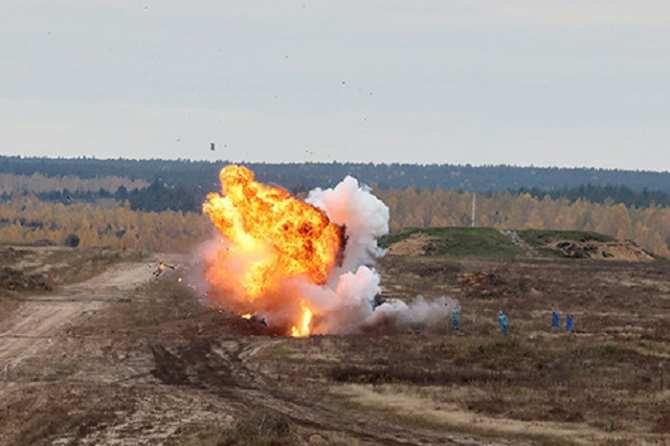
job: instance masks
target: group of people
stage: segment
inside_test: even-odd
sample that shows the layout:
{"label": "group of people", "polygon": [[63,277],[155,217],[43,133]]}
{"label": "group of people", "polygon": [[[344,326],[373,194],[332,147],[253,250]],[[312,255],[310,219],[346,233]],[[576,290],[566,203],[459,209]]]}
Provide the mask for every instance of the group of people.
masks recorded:
{"label": "group of people", "polygon": [[[502,336],[507,336],[509,333],[509,321],[508,317],[502,309],[498,313],[498,322]],[[551,315],[551,325],[553,333],[561,331],[561,317],[559,311],[553,307]],[[451,317],[452,329],[459,332],[461,327],[460,320],[461,310],[459,306],[451,310]],[[573,314],[567,313],[565,317],[565,331],[568,333],[573,333],[575,329]]]}
{"label": "group of people", "polygon": [[[561,331],[561,319],[559,311],[555,307],[552,310],[552,331],[557,332]],[[574,319],[572,314],[567,313],[565,319],[566,320],[565,327],[565,331],[569,333],[574,333]]]}
{"label": "group of people", "polygon": [[[498,321],[501,333],[506,337],[509,333],[509,320],[505,312],[501,309],[498,314]],[[556,308],[553,308],[551,315],[551,326],[553,332],[559,332],[561,329],[561,319],[560,314]],[[568,313],[567,312],[566,317],[565,331],[568,333],[574,333],[574,318],[572,314]]]}

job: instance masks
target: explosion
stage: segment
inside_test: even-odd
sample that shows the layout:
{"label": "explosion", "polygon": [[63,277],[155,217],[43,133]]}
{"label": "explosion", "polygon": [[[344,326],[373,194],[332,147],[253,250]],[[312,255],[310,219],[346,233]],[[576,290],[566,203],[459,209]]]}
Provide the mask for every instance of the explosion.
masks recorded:
{"label": "explosion", "polygon": [[[250,303],[261,297],[266,298],[279,291],[286,280],[302,276],[313,284],[322,285],[327,281],[329,273],[336,264],[344,246],[344,228],[331,223],[323,211],[294,197],[285,190],[256,182],[252,171],[242,166],[229,165],[219,172],[223,195],[211,192],[203,205],[203,209],[220,233],[231,244],[224,253],[219,253],[219,261],[208,269],[208,279],[210,283],[221,284],[243,294]],[[226,259],[248,259],[242,274],[231,283],[219,276],[231,271],[225,271]],[[302,301],[300,307],[302,315],[299,327],[293,327],[292,334],[302,336],[308,336],[312,312]]]}
{"label": "explosion", "polygon": [[316,189],[303,201],[281,188],[257,182],[252,171],[242,166],[230,165],[220,171],[221,193],[209,193],[202,210],[211,220],[218,233],[217,240],[208,244],[204,252],[205,276],[209,288],[208,296],[245,319],[261,322],[293,337],[304,337],[317,333],[350,333],[372,324],[414,323],[443,316],[451,304],[444,300],[433,304],[419,299],[420,308],[397,301],[374,306],[374,298],[381,293],[380,276],[371,266],[383,252],[377,245],[377,238],[388,232],[389,209],[365,187],[361,187],[356,179],[347,177],[333,189]]}
{"label": "explosion", "polygon": [[259,255],[250,265],[241,279],[241,285],[248,296],[253,299],[276,287],[282,279],[305,275],[315,284],[324,284],[343,247],[343,228],[330,222],[324,212],[292,196],[285,190],[256,182],[252,171],[244,167],[232,165],[224,168],[219,175],[225,195],[209,194],[203,208],[221,234],[231,242],[230,255]]}

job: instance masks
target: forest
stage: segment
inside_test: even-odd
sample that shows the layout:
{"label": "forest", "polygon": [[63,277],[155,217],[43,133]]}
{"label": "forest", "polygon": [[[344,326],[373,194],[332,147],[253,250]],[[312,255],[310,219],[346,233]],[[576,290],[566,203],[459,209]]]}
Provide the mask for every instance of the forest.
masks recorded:
{"label": "forest", "polygon": [[[76,235],[82,246],[111,246],[124,248],[169,251],[184,251],[210,237],[212,233],[208,220],[199,212],[187,212],[168,210],[155,212],[132,209],[128,201],[119,204],[113,199],[90,202],[73,202],[68,204],[43,201],[33,195],[16,196],[0,205],[0,240],[6,243],[29,244],[42,241],[63,245],[70,235]],[[475,225],[499,228],[572,229],[600,232],[617,238],[634,240],[644,248],[662,256],[670,256],[670,208],[660,207],[637,208],[613,203],[594,203],[580,199],[573,202],[565,198],[554,199],[548,196],[540,199],[528,194],[515,195],[509,192],[503,192],[477,198],[477,219]],[[390,227],[394,231],[409,227],[446,226],[471,226],[472,193],[439,189],[421,190],[412,187],[403,189],[374,190],[376,194],[389,206],[391,218]]]}
{"label": "forest", "polygon": [[[347,175],[354,176],[363,182],[384,189],[414,187],[421,189],[433,189],[437,187],[475,192],[496,192],[534,188],[548,191],[565,188],[574,188],[582,185],[605,186],[624,186],[639,193],[644,190],[670,193],[670,172],[635,171],[580,168],[451,165],[447,164],[422,164],[324,163],[292,163],[278,164],[241,162],[255,171],[259,180],[280,185],[294,192],[305,191],[318,187],[331,187]],[[170,186],[181,186],[188,190],[218,190],[217,175],[222,166],[231,162],[223,160],[215,162],[183,160],[140,160],[120,159],[106,160],[91,158],[37,158],[0,156],[0,173],[23,175],[43,174],[48,177],[72,176],[82,178],[125,177],[131,180],[142,180],[150,183],[157,180]]]}
{"label": "forest", "polygon": [[[600,232],[617,238],[634,240],[644,248],[662,256],[670,256],[670,192],[666,192],[670,177],[668,173],[605,171],[582,169],[542,169],[509,167],[407,166],[404,176],[393,172],[393,165],[334,164],[251,165],[260,178],[275,178],[274,182],[302,196],[319,177],[317,172],[323,172],[326,179],[317,183],[322,186],[334,183],[348,173],[358,177],[384,180],[367,182],[391,210],[391,230],[409,227],[445,226],[470,226],[473,193],[477,193],[477,218],[474,225],[501,228],[574,229]],[[122,160],[15,158],[2,157],[0,165],[0,241],[19,244],[46,243],[62,244],[75,239],[83,246],[112,246],[131,249],[184,251],[212,236],[209,224],[201,213],[201,204],[207,193],[219,190],[218,175],[219,163],[151,160],[147,161]],[[459,184],[480,184],[484,192],[460,187],[445,187],[435,172],[450,168],[467,173]],[[597,178],[623,182],[614,184],[579,183],[578,177],[588,181]],[[515,181],[506,179],[504,172],[523,172]],[[502,173],[496,182],[486,183],[485,179],[495,172]],[[499,190],[494,187],[501,184],[510,186]]]}

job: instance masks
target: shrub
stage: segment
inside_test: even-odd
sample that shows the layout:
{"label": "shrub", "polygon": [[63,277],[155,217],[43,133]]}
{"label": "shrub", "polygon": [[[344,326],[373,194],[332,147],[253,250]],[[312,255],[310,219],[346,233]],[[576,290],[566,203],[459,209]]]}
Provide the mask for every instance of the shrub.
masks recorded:
{"label": "shrub", "polygon": [[66,238],[64,244],[65,242],[65,245],[72,248],[76,248],[80,244],[80,240],[78,236],[75,234],[69,234]]}

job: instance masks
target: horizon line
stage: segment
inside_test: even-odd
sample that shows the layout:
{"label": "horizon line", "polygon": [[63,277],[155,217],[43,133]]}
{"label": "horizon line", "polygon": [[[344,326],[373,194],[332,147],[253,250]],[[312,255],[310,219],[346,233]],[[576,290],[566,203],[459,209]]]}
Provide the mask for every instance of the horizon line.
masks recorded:
{"label": "horizon line", "polygon": [[581,165],[571,166],[549,165],[534,165],[504,164],[440,163],[436,162],[426,163],[417,163],[394,161],[377,162],[369,161],[344,161],[340,160],[322,161],[309,160],[293,161],[260,161],[223,159],[211,160],[184,158],[135,158],[125,157],[109,158],[92,156],[66,157],[39,156],[35,155],[26,156],[19,154],[0,154],[0,158],[37,159],[74,161],[81,160],[112,161],[128,161],[145,162],[149,161],[178,162],[189,161],[187,162],[214,164],[218,163],[237,164],[256,164],[279,165],[310,164],[320,165],[339,164],[368,165],[382,166],[397,165],[427,167],[432,166],[441,167],[448,166],[462,168],[492,168],[497,167],[527,169],[539,169],[548,170],[552,169],[567,170],[594,170],[612,172],[627,172],[661,174],[669,174],[670,170],[630,169]]}

